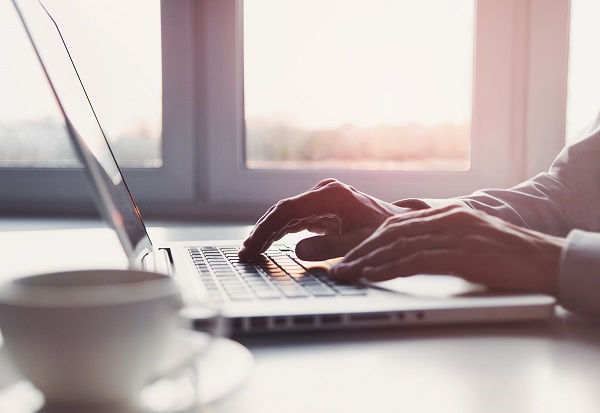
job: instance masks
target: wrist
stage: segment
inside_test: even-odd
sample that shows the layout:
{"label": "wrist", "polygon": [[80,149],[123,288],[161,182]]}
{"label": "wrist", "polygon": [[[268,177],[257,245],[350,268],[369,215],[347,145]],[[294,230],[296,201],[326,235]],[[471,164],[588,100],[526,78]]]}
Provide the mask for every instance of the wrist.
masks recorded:
{"label": "wrist", "polygon": [[547,235],[544,238],[544,244],[543,263],[541,267],[546,279],[545,287],[543,292],[558,298],[559,292],[559,282],[562,254],[567,242],[565,238],[563,238]]}

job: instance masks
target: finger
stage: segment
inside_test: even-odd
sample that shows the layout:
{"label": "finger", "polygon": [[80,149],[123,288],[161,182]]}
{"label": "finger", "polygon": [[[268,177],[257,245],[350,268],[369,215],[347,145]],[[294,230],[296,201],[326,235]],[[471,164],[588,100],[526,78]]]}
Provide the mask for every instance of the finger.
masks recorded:
{"label": "finger", "polygon": [[305,221],[305,229],[311,232],[318,234],[337,234],[341,233],[341,226],[340,219],[336,217],[324,217],[317,219],[310,219]]}
{"label": "finger", "polygon": [[254,231],[259,224],[264,220],[266,216],[270,214],[275,208],[276,205],[273,205],[260,217],[246,238],[243,243],[242,247],[238,253],[239,258],[244,260],[248,260],[252,258],[257,255],[256,248],[252,244],[251,238],[254,235]]}
{"label": "finger", "polygon": [[327,234],[328,233],[339,234],[339,220],[336,218],[332,218],[328,217],[320,217],[297,221],[292,221],[289,226],[286,227],[277,233],[272,235],[264,244],[258,253],[263,253],[274,243],[278,241],[288,234],[300,232],[306,230],[317,233]]}
{"label": "finger", "polygon": [[405,256],[429,249],[445,249],[451,247],[455,243],[454,236],[439,236],[423,235],[415,237],[395,239],[392,243],[385,244],[363,256],[357,258],[351,261],[342,261],[333,269],[334,277],[344,279],[352,279],[361,276],[365,268],[372,267],[376,267],[387,263],[396,261]]}
{"label": "finger", "polygon": [[443,206],[431,208],[414,210],[408,210],[404,213],[396,214],[390,217],[386,220],[382,226],[387,225],[394,223],[398,223],[409,220],[414,219],[430,217],[439,215],[450,211],[461,210],[471,211],[466,208],[453,204]]}
{"label": "finger", "polygon": [[326,186],[330,184],[341,184],[341,182],[334,178],[326,178],[315,185],[311,190],[314,190],[319,189]]}
{"label": "finger", "polygon": [[[396,256],[384,256],[382,250],[380,260],[366,257],[353,263],[353,267],[346,269],[352,277],[361,277],[371,281],[383,281],[398,277],[406,277],[418,274],[441,274],[458,276],[468,281],[487,285],[491,287],[507,286],[506,276],[515,273],[523,274],[527,272],[512,263],[510,259],[506,259],[507,254],[502,251],[502,246],[493,239],[484,234],[471,234],[455,236],[452,232],[431,237],[412,238],[405,243],[403,248],[398,248]],[[507,256],[512,257],[513,253]]]}
{"label": "finger", "polygon": [[314,217],[296,222],[293,222],[271,238],[268,242],[274,242],[282,238],[287,234],[300,232],[305,230],[319,234],[340,234],[340,226],[339,219],[328,216],[323,217]]}
{"label": "finger", "polygon": [[[384,246],[393,243],[398,237],[413,237],[421,235],[427,235],[436,234],[446,230],[455,231],[455,234],[463,232],[464,224],[473,217],[472,213],[465,209],[458,209],[454,206],[433,209],[416,211],[405,214],[395,216],[389,219],[381,226],[368,238],[362,243],[348,253],[344,258],[342,262],[350,262]],[[411,215],[407,218],[403,215]]]}
{"label": "finger", "polygon": [[244,248],[240,251],[240,255],[244,257],[249,257],[258,253],[270,239],[277,237],[278,233],[296,221],[323,216],[330,217],[339,211],[338,207],[340,200],[334,196],[335,192],[327,192],[327,185],[318,189],[304,193],[296,197],[283,200],[276,204],[257,224],[252,232],[244,243]]}
{"label": "finger", "polygon": [[419,274],[435,274],[458,275],[454,269],[454,265],[456,254],[452,249],[442,248],[444,249],[431,249],[416,251],[400,259],[374,266],[370,266],[363,268],[361,275],[364,279],[375,282],[384,281],[399,277],[407,277]]}
{"label": "finger", "polygon": [[254,232],[255,228],[260,225],[269,214],[274,210],[277,205],[276,203],[275,205],[273,205],[263,214],[255,224],[252,231],[250,233],[249,237],[251,237]]}
{"label": "finger", "polygon": [[[333,183],[337,183],[340,181],[336,181],[338,180],[332,178],[328,178],[328,179],[323,180],[307,191],[305,193],[316,190]],[[264,220],[273,210],[278,204],[275,204],[268,209],[259,219],[255,224],[255,226],[252,231],[251,230],[250,236],[254,232],[254,228],[255,228],[261,224]]]}
{"label": "finger", "polygon": [[343,234],[325,235],[307,238],[299,242],[296,247],[296,254],[300,259],[308,261],[320,261],[343,256],[349,250],[364,240],[371,232],[368,228]]}

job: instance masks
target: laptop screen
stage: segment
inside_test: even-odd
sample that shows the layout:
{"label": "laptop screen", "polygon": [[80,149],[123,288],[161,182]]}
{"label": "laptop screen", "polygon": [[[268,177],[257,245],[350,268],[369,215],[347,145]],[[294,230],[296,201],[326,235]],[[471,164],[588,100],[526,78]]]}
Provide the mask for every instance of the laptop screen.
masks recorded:
{"label": "laptop screen", "polygon": [[134,260],[143,250],[151,248],[151,243],[137,207],[123,177],[82,82],[56,21],[52,18],[51,13],[40,0],[12,0],[15,6],[52,89],[65,120],[69,136],[80,159],[83,163],[91,182],[90,189],[99,210],[115,230],[130,260]]}

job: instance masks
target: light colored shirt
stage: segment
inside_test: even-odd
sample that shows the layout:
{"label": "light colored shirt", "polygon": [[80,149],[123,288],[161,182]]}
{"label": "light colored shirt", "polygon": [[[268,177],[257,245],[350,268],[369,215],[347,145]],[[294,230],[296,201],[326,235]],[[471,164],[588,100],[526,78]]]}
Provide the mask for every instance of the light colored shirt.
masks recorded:
{"label": "light colored shirt", "polygon": [[444,200],[438,199],[422,199],[428,206],[445,205],[449,203],[459,203],[527,228],[552,235],[566,237],[567,242],[562,252],[559,279],[558,301],[566,309],[600,319],[600,114],[574,143],[563,149],[548,171],[509,189],[493,189],[478,191],[468,196]]}

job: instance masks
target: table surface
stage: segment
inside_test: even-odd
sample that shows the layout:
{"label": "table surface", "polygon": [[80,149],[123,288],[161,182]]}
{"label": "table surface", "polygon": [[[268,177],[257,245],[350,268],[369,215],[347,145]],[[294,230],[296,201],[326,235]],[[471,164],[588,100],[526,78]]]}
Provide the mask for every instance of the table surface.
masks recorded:
{"label": "table surface", "polygon": [[[240,340],[255,357],[255,366],[245,383],[229,396],[205,408],[202,412],[362,412],[536,412],[600,412],[600,391],[596,388],[600,380],[600,323],[569,314],[559,309],[555,318],[545,321],[514,324],[420,327],[323,333],[284,334],[246,338]],[[87,267],[125,266],[127,261],[115,235],[97,221],[0,219],[1,279],[57,269],[79,268],[84,261]],[[151,236],[162,241],[203,239],[240,239],[249,231],[249,226],[164,224],[158,223],[149,227]]]}

